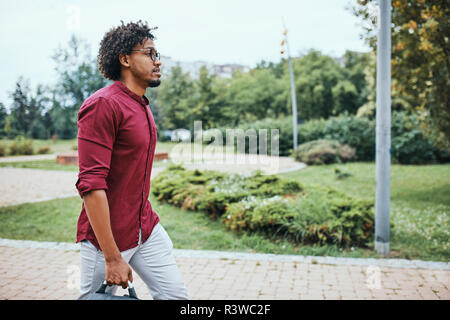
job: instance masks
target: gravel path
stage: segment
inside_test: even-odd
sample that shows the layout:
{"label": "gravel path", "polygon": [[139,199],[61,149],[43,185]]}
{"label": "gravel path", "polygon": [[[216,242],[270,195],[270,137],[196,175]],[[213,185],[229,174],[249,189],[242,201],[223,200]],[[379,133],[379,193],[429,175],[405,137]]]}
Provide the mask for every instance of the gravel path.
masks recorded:
{"label": "gravel path", "polygon": [[171,159],[173,162],[182,164],[186,169],[213,170],[236,173],[250,173],[256,170],[260,170],[266,174],[273,174],[298,170],[307,166],[303,163],[300,163],[289,157],[275,157],[256,155],[250,155],[236,155],[230,158],[224,158],[204,157],[203,161],[186,161],[188,162],[177,161],[178,159],[172,157]]}
{"label": "gravel path", "polygon": [[13,162],[33,161],[46,160],[56,159],[57,155],[58,154],[47,154],[45,155],[40,155],[20,156],[0,157],[0,163]]}
{"label": "gravel path", "polygon": [[[49,200],[59,198],[78,196],[77,190],[75,186],[78,176],[78,172],[17,168],[0,168],[0,207],[5,206],[15,205],[23,203],[35,202]],[[152,171],[152,177],[161,171],[164,168],[154,168]]]}
{"label": "gravel path", "polygon": [[20,168],[0,168],[0,206],[8,206],[28,202],[32,202],[48,200],[55,198],[60,198],[74,196],[78,195],[75,185],[77,178],[77,172],[59,171],[44,170]]}

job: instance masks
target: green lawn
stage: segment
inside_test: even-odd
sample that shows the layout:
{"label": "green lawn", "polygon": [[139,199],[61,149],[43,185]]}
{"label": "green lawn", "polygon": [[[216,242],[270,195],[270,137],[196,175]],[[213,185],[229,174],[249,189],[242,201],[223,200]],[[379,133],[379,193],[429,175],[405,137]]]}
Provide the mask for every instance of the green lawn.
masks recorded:
{"label": "green lawn", "polygon": [[[391,234],[390,244],[392,257],[399,257],[411,259],[415,258],[445,261],[450,261],[450,230],[449,226],[450,210],[450,164],[421,166],[415,165],[391,165],[391,220],[394,224]],[[297,179],[306,184],[318,184],[330,186],[344,191],[355,196],[375,200],[375,163],[350,163],[348,164],[308,167],[303,170],[292,173],[280,174],[283,176]],[[335,168],[350,173],[350,177],[340,180],[336,178]]]}
{"label": "green lawn", "polygon": [[40,169],[45,170],[50,170],[73,171],[77,171],[79,170],[77,165],[63,165],[56,163],[56,160],[40,160],[36,161],[32,161],[14,162],[0,162],[0,167],[24,168]]}
{"label": "green lawn", "polygon": [[[217,221],[213,221],[201,212],[187,212],[171,206],[159,204],[152,195],[150,199],[154,211],[158,213],[162,223],[172,239],[175,248],[214,250],[227,250],[245,252],[269,252],[280,253],[295,252],[288,243],[289,248],[283,248],[282,244],[270,241],[257,236],[247,236],[241,237],[227,230],[224,225]],[[82,201],[79,197],[60,199],[0,208],[0,238],[44,241],[71,242],[75,241],[77,220],[81,207]]]}
{"label": "green lawn", "polygon": [[[395,225],[391,232],[391,258],[419,259],[437,261],[450,261],[450,235],[448,222],[450,214],[450,165],[408,166],[393,165],[391,171],[391,220]],[[343,250],[333,245],[319,246],[294,244],[280,239],[269,240],[259,235],[238,235],[226,229],[220,221],[213,221],[202,212],[191,212],[160,203],[151,195],[150,201],[172,239],[175,248],[217,250],[285,254],[320,255],[351,257],[379,257],[373,249],[350,248]],[[75,239],[76,223],[81,207],[81,198],[76,197],[0,208],[0,238],[71,242]],[[297,179],[304,184],[319,184],[331,186],[345,191],[354,196],[374,199],[375,185],[375,167],[373,163],[354,163],[350,164],[309,167],[303,170],[279,175]],[[335,167],[350,173],[350,177],[338,181],[334,172]]]}

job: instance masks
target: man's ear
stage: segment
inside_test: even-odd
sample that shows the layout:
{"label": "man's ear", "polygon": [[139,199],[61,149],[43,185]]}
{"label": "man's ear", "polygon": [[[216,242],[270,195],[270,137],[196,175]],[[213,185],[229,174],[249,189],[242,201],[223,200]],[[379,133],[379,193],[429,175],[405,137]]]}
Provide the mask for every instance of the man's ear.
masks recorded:
{"label": "man's ear", "polygon": [[129,62],[128,58],[129,59],[128,55],[122,54],[120,54],[119,57],[119,61],[121,65],[125,67],[129,67],[130,65],[129,66]]}

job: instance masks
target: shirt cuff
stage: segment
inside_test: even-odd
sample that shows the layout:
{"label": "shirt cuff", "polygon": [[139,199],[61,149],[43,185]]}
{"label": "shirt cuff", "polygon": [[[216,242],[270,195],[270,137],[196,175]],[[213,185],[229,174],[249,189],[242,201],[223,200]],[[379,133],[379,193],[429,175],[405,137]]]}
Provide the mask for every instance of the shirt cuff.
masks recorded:
{"label": "shirt cuff", "polygon": [[75,185],[81,198],[87,193],[93,190],[100,190],[102,189],[106,191],[108,189],[105,178],[97,177],[93,176],[95,177],[86,177],[78,178],[76,185]]}

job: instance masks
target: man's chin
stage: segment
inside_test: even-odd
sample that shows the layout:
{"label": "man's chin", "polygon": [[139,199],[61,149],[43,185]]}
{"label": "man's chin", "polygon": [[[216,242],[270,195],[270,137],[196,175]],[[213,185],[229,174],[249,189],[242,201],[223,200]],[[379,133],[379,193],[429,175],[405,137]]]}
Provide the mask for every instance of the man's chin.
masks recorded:
{"label": "man's chin", "polygon": [[151,87],[158,87],[160,85],[161,81],[159,80],[149,80],[148,82],[148,86]]}

